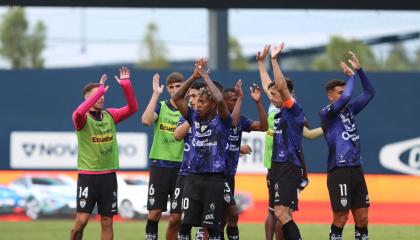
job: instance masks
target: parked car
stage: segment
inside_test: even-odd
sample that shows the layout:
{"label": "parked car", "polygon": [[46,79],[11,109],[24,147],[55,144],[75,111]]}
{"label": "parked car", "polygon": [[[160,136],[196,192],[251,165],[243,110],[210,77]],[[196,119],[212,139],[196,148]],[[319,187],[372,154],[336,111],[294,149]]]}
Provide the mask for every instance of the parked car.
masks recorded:
{"label": "parked car", "polygon": [[73,216],[76,211],[76,182],[71,177],[64,175],[58,175],[50,174],[38,175],[26,174],[13,181],[9,186],[12,189],[22,198],[25,200],[25,212],[28,217],[32,219],[37,219],[41,216]]}
{"label": "parked car", "polygon": [[148,181],[148,177],[140,175],[131,175],[117,174],[118,190],[118,211],[121,217],[126,219],[130,219],[143,216],[146,216],[148,212],[147,207]]}
{"label": "parked car", "polygon": [[236,192],[235,193],[235,199],[239,213],[241,213],[249,208],[252,204],[252,198],[250,194],[248,193],[238,191]]}
{"label": "parked car", "polygon": [[25,203],[24,200],[19,197],[20,196],[16,194],[16,192],[9,188],[5,186],[0,186],[0,214],[5,214],[14,213],[18,208],[21,209],[23,208]]}

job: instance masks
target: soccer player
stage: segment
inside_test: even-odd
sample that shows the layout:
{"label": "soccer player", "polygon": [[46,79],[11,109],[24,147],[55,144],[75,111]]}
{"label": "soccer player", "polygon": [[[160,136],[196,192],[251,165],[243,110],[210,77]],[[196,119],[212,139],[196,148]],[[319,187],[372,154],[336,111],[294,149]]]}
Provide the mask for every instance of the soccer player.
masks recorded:
{"label": "soccer player", "polygon": [[119,168],[119,163],[118,148],[116,136],[116,125],[127,118],[138,110],[138,105],[130,81],[130,73],[129,69],[121,66],[119,78],[114,76],[122,88],[128,104],[121,108],[108,108],[103,111],[104,99],[104,95],[109,86],[104,86],[107,79],[107,75],[102,75],[99,83],[90,83],[86,85],[83,91],[83,95],[85,100],[73,113],[72,117],[77,136],[78,144],[78,169],[77,192],[77,211],[75,224],[71,232],[71,240],[78,240],[83,238],[83,231],[87,224],[96,203],[97,205],[101,223],[101,239],[106,240],[113,239],[113,217],[117,212],[117,185],[116,172]]}
{"label": "soccer player", "polygon": [[195,64],[195,69],[207,85],[207,87],[201,89],[197,103],[196,110],[190,108],[184,98],[191,85],[196,79],[191,78],[184,83],[173,98],[178,108],[191,127],[192,140],[191,140],[194,156],[190,162],[190,171],[187,184],[184,189],[183,206],[183,218],[180,231],[178,235],[178,239],[183,240],[187,240],[191,239],[191,230],[192,226],[198,226],[207,227],[209,235],[209,240],[219,239],[219,225],[221,213],[223,205],[224,181],[224,173],[226,168],[225,157],[225,150],[227,146],[228,133],[232,123],[232,119],[228,109],[221,93],[214,84],[205,70],[206,61],[201,59]]}
{"label": "soccer player", "polygon": [[[293,98],[287,87],[286,81],[281,71],[277,59],[285,44],[280,44],[271,51],[271,61],[273,68],[275,87],[270,89],[270,93],[273,99],[273,104],[281,110],[274,115],[274,129],[271,174],[271,185],[274,186],[274,208],[275,216],[283,227],[283,233],[286,240],[297,240],[301,239],[300,233],[298,228],[292,217],[292,212],[298,209],[298,196],[302,177],[301,142],[305,118],[303,110]],[[281,100],[276,101],[279,95]]]}
{"label": "soccer player", "polygon": [[268,129],[267,116],[265,112],[264,107],[261,102],[261,91],[259,87],[254,84],[250,89],[252,98],[256,104],[259,116],[259,121],[253,120],[241,115],[240,116],[243,97],[242,84],[242,80],[239,80],[234,88],[229,88],[224,90],[224,100],[229,110],[232,114],[233,123],[229,131],[228,148],[226,152],[226,163],[225,190],[224,199],[226,204],[224,209],[225,211],[221,225],[221,239],[224,239],[224,229],[227,219],[227,227],[226,231],[228,239],[231,240],[239,239],[239,230],[237,225],[238,221],[238,211],[234,197],[235,187],[235,179],[240,153],[240,148],[243,131],[249,132],[252,131],[265,131]]}
{"label": "soccer player", "polygon": [[[150,172],[150,177],[148,193],[148,220],[146,226],[146,239],[151,240],[158,239],[158,225],[162,212],[167,210],[168,194],[173,201],[175,185],[177,177],[183,156],[184,145],[183,141],[176,141],[174,137],[174,132],[179,119],[181,115],[172,99],[164,101],[158,102],[160,95],[163,91],[163,85],[159,86],[160,74],[155,74],[153,78],[153,93],[149,103],[145,111],[142,116],[142,123],[147,126],[154,124],[154,134],[153,141],[149,155],[151,161]],[[184,80],[183,74],[177,72],[173,72],[167,76],[166,83],[166,88],[171,98],[179,88]],[[178,231],[176,221],[170,218],[167,231],[168,236],[175,234]]]}
{"label": "soccer player", "polygon": [[[183,158],[176,182],[174,193],[173,192],[174,197],[171,204],[171,213],[170,217],[174,225],[177,225],[176,230],[169,235],[167,233],[167,239],[176,239],[179,229],[181,223],[182,205],[182,197],[184,192],[184,188],[190,166],[190,162],[194,154],[191,144],[191,136],[190,126],[183,116],[181,116],[174,134],[176,140],[180,141],[183,140],[184,142],[184,153]],[[198,99],[200,89],[205,87],[204,82],[194,82],[188,92],[188,99],[189,105],[192,109],[196,110],[196,103]]]}
{"label": "soccer player", "polygon": [[347,83],[341,80],[331,80],[327,82],[326,88],[328,99],[330,103],[320,111],[320,115],[322,127],[325,133],[325,139],[329,148],[328,165],[327,183],[333,215],[333,221],[330,231],[330,240],[342,240],[342,232],[348,218],[349,210],[351,210],[355,221],[355,240],[368,240],[368,214],[369,200],[367,188],[362,167],[359,136],[355,121],[355,117],[369,102],[374,97],[375,93],[374,87],[365,74],[355,54],[349,51],[350,58],[349,62],[356,71],[360,78],[363,89],[363,93],[351,102],[350,101],[354,86],[355,78],[354,71],[341,61],[340,66],[344,73],[348,78]]}
{"label": "soccer player", "polygon": [[[257,53],[256,57],[258,64],[262,86],[271,103],[268,112],[268,131],[266,131],[264,157],[264,165],[267,169],[267,186],[269,194],[269,204],[268,213],[265,222],[265,228],[266,240],[272,240],[275,232],[276,240],[280,240],[284,239],[281,222],[277,221],[274,215],[274,195],[273,190],[270,186],[271,176],[271,168],[272,150],[274,130],[274,119],[275,113],[279,111],[280,109],[274,106],[273,102],[281,102],[280,95],[275,93],[275,98],[271,95],[270,91],[276,92],[276,88],[275,84],[271,79],[264,65],[264,61],[270,50],[270,45],[265,45],[262,51]],[[305,123],[303,130],[303,136],[307,139],[314,139],[323,135],[322,128],[309,129],[309,126]],[[306,166],[303,156],[303,151],[301,151],[302,155],[302,171],[301,190],[305,189],[305,180],[308,184]],[[286,78],[287,87],[290,93],[293,93],[293,83],[291,80]]]}

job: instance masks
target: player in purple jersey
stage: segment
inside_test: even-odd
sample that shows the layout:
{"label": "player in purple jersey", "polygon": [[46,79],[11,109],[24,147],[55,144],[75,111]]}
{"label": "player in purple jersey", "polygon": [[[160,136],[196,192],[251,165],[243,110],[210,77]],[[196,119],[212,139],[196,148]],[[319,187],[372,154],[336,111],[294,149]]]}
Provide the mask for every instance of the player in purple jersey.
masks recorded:
{"label": "player in purple jersey", "polygon": [[[268,168],[267,179],[267,184],[269,195],[269,204],[268,213],[265,222],[265,228],[266,240],[272,240],[275,232],[276,240],[284,240],[282,225],[276,218],[274,214],[274,190],[271,185],[272,180],[271,177],[271,152],[266,152],[272,150],[272,141],[269,136],[272,138],[274,132],[273,129],[274,113],[280,111],[283,102],[279,92],[276,87],[275,82],[272,81],[268,73],[264,62],[266,57],[270,52],[270,45],[265,45],[262,51],[259,51],[256,55],[262,86],[271,103],[268,113],[269,130],[267,131],[266,138],[264,158],[264,165]],[[321,128],[309,129],[309,126],[305,119],[303,130],[303,136],[307,139],[314,139],[321,136],[323,133]],[[308,183],[306,166],[303,154],[303,148],[300,152],[302,167],[302,175],[300,189],[301,192]],[[290,79],[286,78],[286,81],[288,90],[292,95],[294,87],[293,83]]]}
{"label": "player in purple jersey", "polygon": [[242,82],[240,79],[234,88],[229,88],[224,90],[224,98],[229,110],[232,114],[233,124],[232,122],[232,127],[229,131],[228,148],[226,152],[226,178],[224,199],[226,203],[226,207],[224,210],[223,220],[221,223],[221,239],[224,239],[224,228],[227,222],[226,234],[229,240],[234,239],[239,239],[239,230],[237,225],[238,221],[238,211],[234,197],[235,184],[235,180],[234,178],[236,174],[240,153],[242,134],[243,131],[247,132],[254,131],[266,131],[268,128],[267,116],[261,101],[261,89],[255,84],[250,88],[251,96],[256,103],[259,116],[259,121],[253,120],[241,115],[240,116],[243,97]]}
{"label": "player in purple jersey", "polygon": [[292,217],[292,212],[298,209],[298,196],[302,174],[301,147],[301,142],[305,118],[303,110],[293,98],[287,87],[286,81],[282,73],[277,59],[279,54],[282,52],[284,45],[283,43],[273,48],[271,52],[271,60],[276,88],[270,91],[271,95],[279,94],[281,99],[279,102],[273,101],[273,104],[277,107],[281,107],[274,117],[274,130],[272,160],[272,185],[274,185],[274,210],[276,218],[283,226],[283,233],[286,240],[300,240],[301,238],[299,230]]}
{"label": "player in purple jersey", "polygon": [[[182,202],[183,191],[190,164],[191,159],[194,153],[192,152],[190,137],[191,137],[190,126],[183,116],[181,116],[174,134],[176,141],[184,140],[184,153],[183,158],[176,182],[175,187],[174,194],[173,192],[174,197],[171,203],[171,212],[170,216],[171,222],[173,226],[171,229],[173,229],[170,234],[167,234],[167,240],[176,239],[181,224]],[[194,110],[198,99],[200,89],[204,87],[204,82],[194,82],[188,92],[188,103]]]}
{"label": "player in purple jersey", "polygon": [[227,146],[228,131],[232,123],[232,118],[220,92],[212,81],[205,70],[207,60],[201,59],[196,62],[194,71],[199,73],[202,78],[208,87],[200,89],[200,94],[196,106],[197,110],[193,110],[187,103],[184,98],[188,90],[195,79],[187,80],[173,97],[176,104],[181,113],[187,120],[191,127],[191,133],[192,135],[191,144],[194,149],[194,156],[190,162],[188,182],[184,189],[183,207],[183,218],[181,228],[177,238],[183,240],[187,240],[191,239],[191,228],[194,226],[200,226],[207,227],[209,235],[209,240],[219,239],[219,225],[221,213],[221,209],[223,205],[224,177],[224,173],[226,168],[224,152]]}
{"label": "player in purple jersey", "polygon": [[348,78],[347,83],[340,80],[331,80],[327,82],[326,88],[328,99],[330,103],[320,111],[320,116],[325,138],[329,149],[327,183],[333,215],[333,221],[330,231],[330,239],[338,240],[342,240],[342,232],[348,218],[349,210],[351,210],[355,221],[355,240],[368,240],[368,207],[370,206],[367,188],[362,167],[362,160],[360,154],[360,147],[359,134],[355,122],[355,117],[369,102],[374,97],[375,93],[374,87],[365,74],[355,54],[349,51],[350,58],[349,62],[356,71],[360,78],[363,89],[363,93],[350,102],[354,87],[355,75],[352,69],[348,67],[345,63],[341,62],[340,65],[344,73]]}

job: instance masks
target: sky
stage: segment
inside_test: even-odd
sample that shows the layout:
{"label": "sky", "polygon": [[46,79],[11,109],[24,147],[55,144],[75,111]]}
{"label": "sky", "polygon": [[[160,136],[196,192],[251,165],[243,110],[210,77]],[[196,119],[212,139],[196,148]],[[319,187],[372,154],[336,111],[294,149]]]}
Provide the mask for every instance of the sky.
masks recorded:
{"label": "sky", "polygon": [[[141,47],[141,40],[144,36],[148,22],[155,22],[159,30],[159,36],[169,50],[165,54],[172,60],[194,59],[208,56],[208,13],[206,9],[162,9],[140,8],[81,8],[31,7],[26,9],[27,17],[32,27],[39,20],[44,22],[47,27],[47,47],[44,53],[46,67],[71,67],[118,63],[136,62],[146,57]],[[238,39],[246,55],[253,55],[266,44],[275,44],[284,41],[286,48],[297,48],[314,46],[327,43],[331,35],[340,35],[349,39],[353,38],[362,39],[390,34],[406,33],[420,30],[420,11],[388,11],[322,10],[269,10],[231,9],[228,13],[228,24],[229,34]],[[411,55],[420,47],[420,40],[416,40],[405,43]],[[380,55],[385,54],[389,46],[375,47],[375,52]],[[1,18],[6,11],[7,7],[0,7]],[[5,60],[0,60],[0,67],[7,67]]]}

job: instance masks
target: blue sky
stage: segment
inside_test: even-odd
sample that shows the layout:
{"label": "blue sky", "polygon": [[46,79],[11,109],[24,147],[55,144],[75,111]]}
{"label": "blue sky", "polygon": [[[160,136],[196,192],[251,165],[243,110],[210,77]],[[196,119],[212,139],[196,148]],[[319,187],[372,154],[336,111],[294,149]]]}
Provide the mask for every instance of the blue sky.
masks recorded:
{"label": "blue sky", "polygon": [[[206,9],[175,9],[107,8],[60,8],[32,7],[27,9],[27,16],[32,25],[38,20],[42,20],[47,26],[47,48],[44,54],[47,67],[62,67],[85,66],[100,64],[137,61],[145,55],[140,46],[140,42],[145,33],[147,24],[152,21],[159,26],[159,34],[169,50],[166,54],[171,59],[190,59],[208,55],[208,14]],[[420,31],[420,11],[352,11],[342,10],[338,11],[316,10],[268,10],[230,9],[229,14],[229,33],[239,39],[244,51],[248,55],[254,54],[266,43],[273,44],[282,41],[290,48],[307,47],[326,43],[331,35],[341,35],[347,38],[362,38],[415,31]],[[406,44],[411,53],[420,46],[420,40],[415,40]],[[377,55],[386,54],[387,46],[380,46],[375,48]],[[7,9],[1,6],[0,15],[2,16]],[[6,67],[5,62],[0,60],[0,67]],[[87,51],[82,52],[83,45]]]}

